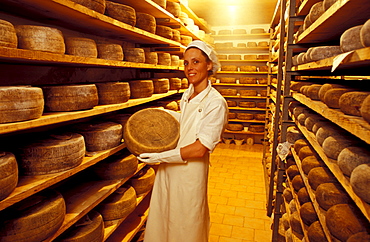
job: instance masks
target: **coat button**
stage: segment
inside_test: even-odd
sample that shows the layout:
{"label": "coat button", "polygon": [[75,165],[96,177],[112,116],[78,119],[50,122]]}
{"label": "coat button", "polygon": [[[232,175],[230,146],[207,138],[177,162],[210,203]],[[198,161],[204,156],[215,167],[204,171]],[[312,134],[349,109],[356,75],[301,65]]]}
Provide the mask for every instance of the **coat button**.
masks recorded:
{"label": "coat button", "polygon": [[199,109],[198,112],[202,112],[202,109]]}

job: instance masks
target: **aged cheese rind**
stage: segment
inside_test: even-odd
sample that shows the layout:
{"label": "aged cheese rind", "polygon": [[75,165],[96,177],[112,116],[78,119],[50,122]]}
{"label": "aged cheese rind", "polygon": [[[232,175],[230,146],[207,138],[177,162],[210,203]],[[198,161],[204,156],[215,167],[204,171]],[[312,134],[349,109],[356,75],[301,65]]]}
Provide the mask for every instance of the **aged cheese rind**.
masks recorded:
{"label": "aged cheese rind", "polygon": [[99,102],[100,105],[115,104],[120,103],[124,103],[128,101],[130,97],[130,87],[128,82],[107,82],[105,83],[97,83],[95,84],[97,88],[98,92],[98,96]]}
{"label": "aged cheese rind", "polygon": [[140,12],[136,12],[136,27],[144,30],[151,33],[155,34],[156,30],[156,24],[155,17],[149,14]]}
{"label": "aged cheese rind", "polygon": [[139,196],[151,190],[153,186],[155,177],[155,173],[154,169],[150,167],[145,167],[147,168],[144,168],[140,171],[127,182],[135,189],[137,196]]}
{"label": "aged cheese rind", "polygon": [[341,35],[340,40],[340,45],[343,52],[346,52],[358,49],[363,48],[363,46],[361,42],[360,32],[362,27],[362,25],[359,25],[348,29]]}
{"label": "aged cheese rind", "polygon": [[13,24],[7,21],[0,19],[0,46],[2,46],[12,48],[17,48],[18,42],[18,40],[15,28],[14,28]]}
{"label": "aged cheese rind", "polygon": [[18,165],[15,157],[13,153],[7,152],[0,152],[0,200],[1,200],[8,196],[16,187],[18,183]]}
{"label": "aged cheese rind", "polygon": [[105,14],[124,23],[128,24],[132,26],[135,26],[136,22],[136,13],[135,9],[129,6],[122,4],[114,2],[108,1],[106,1],[106,5]]}

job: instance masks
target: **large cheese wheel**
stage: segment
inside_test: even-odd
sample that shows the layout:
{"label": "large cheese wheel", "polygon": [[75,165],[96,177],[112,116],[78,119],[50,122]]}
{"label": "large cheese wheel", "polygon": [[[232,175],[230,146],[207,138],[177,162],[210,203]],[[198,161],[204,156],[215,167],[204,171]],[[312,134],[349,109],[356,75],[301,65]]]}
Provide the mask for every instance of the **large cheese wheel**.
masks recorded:
{"label": "large cheese wheel", "polygon": [[124,60],[130,62],[141,63],[145,63],[145,58],[144,49],[140,48],[124,48]]}
{"label": "large cheese wheel", "polygon": [[322,121],[315,122],[315,123],[312,127],[312,132],[316,135],[319,128],[323,127],[324,126],[328,126],[330,125],[329,121],[324,120]]}
{"label": "large cheese wheel", "polygon": [[179,64],[180,61],[179,56],[175,55],[171,55],[171,66],[173,66],[178,67],[180,63]]}
{"label": "large cheese wheel", "polygon": [[220,78],[220,83],[236,83],[236,78],[228,77],[222,77],[224,78]]}
{"label": "large cheese wheel", "polygon": [[304,19],[303,26],[303,30],[305,30],[311,26],[312,25],[312,21],[311,23],[310,18],[308,14]]}
{"label": "large cheese wheel", "polygon": [[218,59],[221,60],[227,60],[228,59],[228,55],[224,54],[221,55],[220,53],[218,56],[217,54]]}
{"label": "large cheese wheel", "polygon": [[348,115],[358,116],[362,116],[361,115],[360,109],[362,104],[365,99],[370,93],[368,92],[361,92],[357,91],[359,92],[349,92],[345,93],[340,97],[339,101],[339,105],[342,112]]}
{"label": "large cheese wheel", "polygon": [[369,47],[370,45],[370,20],[367,20],[363,26],[362,27],[360,31],[360,39],[363,46],[364,47]]}
{"label": "large cheese wheel", "polygon": [[231,100],[227,100],[227,103],[228,107],[236,107],[237,105],[236,101]]}
{"label": "large cheese wheel", "polygon": [[316,190],[319,185],[323,183],[327,183],[332,182],[332,183],[337,182],[336,178],[334,177],[328,168],[324,167],[316,167],[312,169],[311,169],[307,176],[308,180],[309,183],[312,189]]}
{"label": "large cheese wheel", "polygon": [[366,240],[366,242],[370,241],[370,234],[367,232],[360,232],[350,236],[346,242],[356,242],[360,241],[365,242]]}
{"label": "large cheese wheel", "polygon": [[181,32],[179,30],[173,29],[172,30],[172,36],[173,34],[172,40],[179,42],[181,41]]}
{"label": "large cheese wheel", "polygon": [[307,231],[307,236],[310,242],[326,242],[328,241],[321,225],[319,221],[314,221],[309,227]]}
{"label": "large cheese wheel", "polygon": [[323,150],[326,155],[330,158],[335,160],[337,159],[339,154],[344,148],[358,144],[359,141],[353,139],[349,136],[336,135],[334,136],[330,136],[325,139],[322,145]]}
{"label": "large cheese wheel", "polygon": [[323,1],[319,1],[313,5],[312,6],[310,10],[308,15],[311,23],[314,23],[324,12]]}
{"label": "large cheese wheel", "polygon": [[135,26],[136,22],[136,14],[135,9],[129,6],[109,1],[106,1],[106,5],[105,14],[124,23],[128,24],[132,26]]}
{"label": "large cheese wheel", "polygon": [[323,6],[325,11],[331,7],[336,1],[337,3],[337,0],[323,0]]}
{"label": "large cheese wheel", "polygon": [[300,214],[301,218],[304,223],[305,224],[309,226],[314,222],[318,220],[318,218],[317,214],[315,210],[312,202],[305,202],[300,208]]}
{"label": "large cheese wheel", "polygon": [[219,91],[221,95],[226,96],[236,96],[237,94],[237,89],[220,89]]}
{"label": "large cheese wheel", "polygon": [[360,109],[361,117],[362,115],[363,119],[369,123],[370,123],[370,96],[369,96],[365,98]]}
{"label": "large cheese wheel", "polygon": [[153,80],[133,80],[131,81],[129,81],[131,96],[131,98],[140,98],[151,97],[154,92]]}
{"label": "large cheese wheel", "polygon": [[255,66],[240,66],[240,71],[247,72],[255,72],[257,71],[257,67]]}
{"label": "large cheese wheel", "polygon": [[104,14],[105,9],[106,5],[106,1],[104,0],[72,0],[72,1],[82,5],[86,7],[99,13]]}
{"label": "large cheese wheel", "polygon": [[254,119],[259,120],[265,120],[266,116],[266,114],[264,113],[260,114],[262,113],[258,113],[254,114]]}
{"label": "large cheese wheel", "polygon": [[44,93],[45,105],[45,111],[74,111],[79,110],[90,109],[97,105],[98,105],[98,92],[95,84],[85,84],[81,85],[73,85],[53,86],[49,86],[41,87]]}
{"label": "large cheese wheel", "polygon": [[153,186],[155,177],[155,172],[153,168],[149,167],[145,167],[130,179],[128,182],[135,190],[138,197],[139,196],[151,190]]}
{"label": "large cheese wheel", "polygon": [[308,145],[308,141],[305,139],[299,139],[295,141],[293,146],[296,153],[298,154],[300,149],[303,147]]}
{"label": "large cheese wheel", "polygon": [[244,55],[244,60],[257,60],[257,58],[258,60],[257,55]]}
{"label": "large cheese wheel", "polygon": [[170,86],[170,90],[180,90],[181,88],[181,79],[179,78],[170,78],[170,83],[169,81]]}
{"label": "large cheese wheel", "polygon": [[296,192],[297,192],[302,188],[305,186],[303,179],[301,175],[296,175],[292,180],[292,185]]}
{"label": "large cheese wheel", "polygon": [[319,144],[322,145],[326,138],[330,136],[334,136],[344,131],[335,126],[329,125],[323,125],[317,130],[316,135],[316,139]]}
{"label": "large cheese wheel", "polygon": [[295,212],[291,214],[290,221],[290,223],[292,230],[300,235],[304,234],[303,233],[302,226],[300,221],[301,221],[299,216],[298,211],[295,211]]}
{"label": "large cheese wheel", "polygon": [[240,101],[239,103],[239,107],[248,108],[255,108],[256,106],[256,102],[254,101]]}
{"label": "large cheese wheel", "polygon": [[169,91],[170,85],[169,81],[170,82],[168,78],[163,78],[159,79],[152,79],[154,88],[154,94],[165,93],[167,93]]}
{"label": "large cheese wheel", "polygon": [[265,33],[265,30],[262,28],[254,28],[252,29],[251,30],[251,34],[258,34]]}
{"label": "large cheese wheel", "polygon": [[106,221],[120,219],[127,217],[129,214],[135,210],[137,203],[136,196],[136,192],[132,186],[125,185],[119,188],[98,205],[97,209],[99,213],[103,216],[103,220]]}
{"label": "large cheese wheel", "polygon": [[132,175],[137,171],[138,161],[135,155],[132,154],[125,149],[125,150],[115,154],[100,162],[93,166],[93,171],[99,178],[108,180],[123,179],[128,177]]}
{"label": "large cheese wheel", "polygon": [[151,0],[163,8],[166,9],[166,6],[167,0]]}
{"label": "large cheese wheel", "polygon": [[251,113],[237,113],[236,115],[237,119],[244,120],[252,120],[254,117],[255,116]]}
{"label": "large cheese wheel", "polygon": [[247,42],[247,47],[257,47],[257,45],[258,47],[257,42]]}
{"label": "large cheese wheel", "polygon": [[340,46],[320,46],[316,47],[313,47],[309,48],[312,50],[309,52],[309,59],[312,61],[316,61],[334,56],[338,55],[342,53]]}
{"label": "large cheese wheel", "polygon": [[182,35],[180,35],[181,39],[180,43],[185,46],[189,45],[192,41],[194,39],[190,36]]}
{"label": "large cheese wheel", "polygon": [[95,41],[93,39],[77,37],[67,37],[65,38],[66,50],[66,54],[78,56],[85,57],[97,58],[98,54],[97,46]]}
{"label": "large cheese wheel", "polygon": [[323,103],[324,101],[324,97],[327,91],[334,88],[344,88],[344,86],[342,85],[336,84],[326,83],[322,85],[319,91],[319,98]]}
{"label": "large cheese wheel", "polygon": [[166,4],[166,9],[169,13],[173,14],[175,18],[178,18],[180,16],[181,8],[179,3],[175,2],[168,1]]}
{"label": "large cheese wheel", "polygon": [[160,152],[172,149],[176,147],[179,137],[179,122],[170,114],[163,110],[150,108],[143,109],[133,114],[128,120],[124,128],[124,137],[125,143],[132,154],[137,155],[144,153]]}
{"label": "large cheese wheel", "polygon": [[108,82],[104,83],[97,83],[95,84],[97,88],[98,92],[98,96],[99,104],[101,105],[112,104],[123,103],[128,101],[130,97],[130,87],[128,82]]}
{"label": "large cheese wheel", "polygon": [[16,31],[14,27],[10,22],[0,19],[0,46],[12,48],[17,48],[18,42]]}
{"label": "large cheese wheel", "polygon": [[370,196],[369,187],[368,187],[370,183],[370,164],[362,164],[358,166],[352,171],[350,178],[350,182],[354,192],[361,198],[368,203],[370,203]]}
{"label": "large cheese wheel", "polygon": [[322,160],[317,157],[312,155],[313,156],[308,156],[304,158],[301,162],[302,162],[302,169],[305,174],[308,174],[310,170],[316,167],[324,167],[325,165],[325,164]]}
{"label": "large cheese wheel", "polygon": [[299,169],[298,169],[297,165],[293,165],[289,166],[286,170],[287,176],[288,176],[291,181],[295,176],[300,175]]}
{"label": "large cheese wheel", "polygon": [[298,200],[300,204],[303,204],[311,201],[310,197],[308,193],[308,191],[306,187],[302,187],[297,193]]}
{"label": "large cheese wheel", "polygon": [[226,129],[232,131],[242,131],[244,128],[243,124],[232,123],[228,123],[226,126]]}
{"label": "large cheese wheel", "polygon": [[52,190],[46,190],[27,198],[6,210],[2,211],[1,217],[2,219],[0,229],[0,238],[2,242],[12,242],[17,241],[38,242],[43,241],[53,235],[61,226],[64,220],[66,212],[66,204],[61,194]]}
{"label": "large cheese wheel", "polygon": [[43,26],[25,25],[16,25],[15,28],[17,34],[18,42],[18,48],[32,50],[41,51],[45,51],[55,53],[64,54],[66,49],[63,35],[61,31],[55,28],[47,27]]}
{"label": "large cheese wheel", "polygon": [[263,132],[265,128],[264,125],[254,124],[250,124],[248,128],[248,131],[253,132],[259,133]]}
{"label": "large cheese wheel", "polygon": [[338,156],[337,163],[344,175],[350,176],[353,170],[354,169],[358,166],[362,164],[370,163],[370,151],[364,147],[355,146],[351,146],[343,149]]}
{"label": "large cheese wheel", "polygon": [[221,70],[224,71],[238,71],[238,67],[234,65],[223,65],[225,66],[221,66]]}
{"label": "large cheese wheel", "polygon": [[306,130],[313,131],[313,128],[316,123],[322,121],[323,121],[327,120],[320,115],[312,113],[313,114],[309,113],[311,114],[307,114],[307,116],[304,122],[304,126],[308,129]]}
{"label": "large cheese wheel", "polygon": [[122,61],[124,57],[123,52],[122,46],[117,44],[97,44],[98,55],[98,59],[99,58],[111,60],[115,60]]}
{"label": "large cheese wheel", "polygon": [[150,64],[157,65],[158,63],[158,53],[156,52],[150,52],[146,51],[144,52],[145,56],[145,63]]}
{"label": "large cheese wheel", "polygon": [[241,84],[255,84],[257,83],[257,79],[253,77],[240,77],[239,82]]}
{"label": "large cheese wheel", "polygon": [[319,96],[318,94],[320,89],[322,85],[320,84],[313,84],[309,86],[307,90],[307,96],[314,100],[319,100]]}
{"label": "large cheese wheel", "polygon": [[351,91],[350,89],[342,88],[332,88],[325,93],[324,98],[324,102],[328,107],[333,108],[340,108],[339,104],[339,100],[342,95],[347,92]]}
{"label": "large cheese wheel", "polygon": [[172,39],[173,37],[172,29],[170,27],[161,25],[157,25],[156,27],[156,31],[155,34],[163,37],[168,39]]}
{"label": "large cheese wheel", "polygon": [[241,58],[242,60],[241,55],[234,54],[230,54],[228,57],[229,60],[241,60]]}
{"label": "large cheese wheel", "polygon": [[78,221],[69,229],[59,237],[58,236],[58,241],[63,242],[99,242],[104,240],[104,225],[102,215],[97,212],[93,210],[83,217]]}
{"label": "large cheese wheel", "polygon": [[303,134],[302,134],[298,128],[294,126],[291,126],[287,128],[286,137],[286,141],[288,141],[290,143],[294,144],[296,140],[298,140],[304,138]]}
{"label": "large cheese wheel", "polygon": [[333,206],[327,211],[326,218],[326,224],[329,230],[333,236],[341,241],[345,241],[352,235],[357,233],[366,231],[369,227],[368,221],[367,221],[362,217],[363,215],[354,207],[350,205],[346,204],[338,204]]}
{"label": "large cheese wheel", "polygon": [[346,52],[358,49],[363,48],[363,46],[361,42],[360,32],[362,27],[362,25],[359,25],[348,29],[344,32],[343,33],[340,38],[340,46],[343,52]]}
{"label": "large cheese wheel", "polygon": [[76,125],[77,132],[83,135],[85,140],[86,150],[91,152],[105,150],[113,148],[117,146],[121,143],[122,137],[122,125],[114,122],[106,122],[102,122],[84,123]]}
{"label": "large cheese wheel", "polygon": [[351,199],[350,198],[346,192],[339,184],[335,183],[321,183],[317,188],[315,194],[316,200],[320,207],[326,210],[327,210],[331,207],[337,204],[347,204],[349,203]]}
{"label": "large cheese wheel", "polygon": [[239,91],[240,96],[257,96],[257,90],[242,90],[244,89],[240,90]]}
{"label": "large cheese wheel", "polygon": [[309,156],[317,156],[316,151],[315,153],[314,149],[309,146],[305,146],[301,148],[298,153],[298,157],[299,157],[301,161],[305,158]]}
{"label": "large cheese wheel", "polygon": [[136,27],[144,30],[151,33],[155,34],[156,30],[156,22],[155,17],[149,14],[140,12],[136,12]]}
{"label": "large cheese wheel", "polygon": [[6,197],[14,190],[18,183],[18,165],[15,157],[13,153],[7,152],[0,152],[0,200],[4,199]]}
{"label": "large cheese wheel", "polygon": [[0,87],[0,123],[5,123],[23,121],[32,119],[36,119],[42,116],[44,108],[44,98],[43,94],[42,89],[37,87],[23,86],[11,86],[7,87],[3,86],[4,87]]}
{"label": "large cheese wheel", "polygon": [[259,108],[264,108],[262,109],[266,108],[266,102],[256,102],[256,107]]}
{"label": "large cheese wheel", "polygon": [[171,54],[169,53],[159,52],[158,55],[158,64],[160,65],[164,65],[171,66]]}
{"label": "large cheese wheel", "polygon": [[285,201],[289,203],[293,198],[293,196],[292,192],[290,188],[285,188],[283,192],[283,196],[285,200]]}
{"label": "large cheese wheel", "polygon": [[224,29],[226,30],[220,30],[218,31],[218,35],[231,35],[232,34],[232,30],[228,29]]}
{"label": "large cheese wheel", "polygon": [[19,167],[22,174],[27,175],[37,175],[54,173],[67,170],[77,166],[81,163],[85,154],[85,142],[82,135],[75,133],[65,133],[63,134],[59,134],[47,136],[46,138],[41,138],[33,141],[18,148],[17,157]]}

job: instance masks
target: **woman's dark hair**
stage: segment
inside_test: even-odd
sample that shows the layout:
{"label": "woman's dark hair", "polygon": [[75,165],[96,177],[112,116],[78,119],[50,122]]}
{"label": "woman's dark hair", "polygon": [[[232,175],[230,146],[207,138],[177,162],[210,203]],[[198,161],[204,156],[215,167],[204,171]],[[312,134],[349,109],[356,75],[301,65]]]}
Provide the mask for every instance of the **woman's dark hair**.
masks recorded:
{"label": "woman's dark hair", "polygon": [[[201,51],[202,55],[206,58],[206,62],[209,63],[209,62],[213,63],[212,62],[208,56],[204,51],[199,48],[192,46],[193,47],[189,47],[188,50],[187,48],[185,52],[190,49],[197,49]],[[211,70],[209,70],[208,73],[209,76],[213,75],[213,71]]]}

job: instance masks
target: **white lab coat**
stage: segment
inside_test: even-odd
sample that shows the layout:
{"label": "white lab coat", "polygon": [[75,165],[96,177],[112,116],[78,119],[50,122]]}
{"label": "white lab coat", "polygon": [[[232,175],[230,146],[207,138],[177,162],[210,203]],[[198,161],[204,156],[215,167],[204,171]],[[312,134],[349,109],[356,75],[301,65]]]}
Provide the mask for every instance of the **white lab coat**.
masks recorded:
{"label": "white lab coat", "polygon": [[[209,228],[210,222],[207,195],[207,190],[209,159],[208,151],[204,157],[195,159],[189,159],[184,163],[160,163],[156,176],[151,199],[149,213],[144,240],[146,242],[208,242]],[[180,122],[180,138],[177,147],[184,147],[198,140],[211,151],[213,150],[219,141],[223,130],[227,122],[228,109],[225,99],[213,88],[209,82],[208,87],[190,101],[187,101],[193,92],[193,87],[191,84],[188,90],[184,93],[180,103],[181,113],[179,120]]]}

